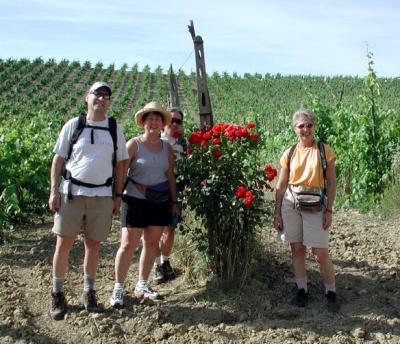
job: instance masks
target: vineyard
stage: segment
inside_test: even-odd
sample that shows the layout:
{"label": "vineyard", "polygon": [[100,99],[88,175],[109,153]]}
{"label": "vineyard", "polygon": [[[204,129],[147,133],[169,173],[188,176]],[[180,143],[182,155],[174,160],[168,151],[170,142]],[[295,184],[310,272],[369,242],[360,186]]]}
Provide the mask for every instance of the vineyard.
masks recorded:
{"label": "vineyard", "polygon": [[[262,134],[260,159],[265,162],[275,160],[285,147],[289,146],[295,139],[290,128],[290,116],[301,105],[313,109],[321,119],[318,132],[319,137],[333,145],[340,158],[338,162],[339,189],[345,205],[364,204],[382,194],[386,184],[395,178],[399,162],[398,151],[399,144],[400,78],[377,78],[372,67],[373,63],[370,55],[367,77],[324,77],[247,74],[240,76],[236,74],[216,73],[210,75],[208,81],[215,122],[225,121],[241,124],[254,120]],[[1,200],[0,224],[5,225],[30,219],[34,215],[45,214],[48,189],[48,171],[53,146],[60,128],[65,121],[86,109],[84,95],[90,85],[96,80],[108,81],[113,87],[113,102],[109,114],[117,118],[124,128],[126,136],[130,137],[138,131],[132,119],[135,112],[150,100],[157,100],[169,108],[170,90],[168,73],[159,67],[152,71],[148,65],[141,68],[135,63],[131,68],[125,63],[119,70],[112,64],[108,66],[98,63],[93,66],[90,62],[44,60],[38,59],[0,60],[0,119],[1,159],[0,186]],[[187,130],[195,126],[198,111],[195,73],[187,74],[180,70],[177,74],[180,106],[187,115]]]}
{"label": "vineyard", "polygon": [[[133,277],[127,283],[127,308],[117,311],[106,304],[112,288],[114,256],[119,244],[119,223],[115,217],[109,241],[103,246],[96,283],[99,298],[105,307],[105,313],[90,317],[75,304],[81,285],[83,252],[80,237],[72,251],[66,286],[72,310],[63,322],[51,322],[48,316],[48,300],[51,277],[51,257],[54,238],[49,234],[51,225],[47,203],[49,188],[49,172],[54,144],[63,123],[85,110],[85,93],[95,80],[109,81],[113,89],[112,105],[108,114],[117,118],[128,138],[139,132],[132,118],[136,111],[152,99],[170,107],[170,88],[168,71],[126,64],[119,68],[86,62],[33,59],[0,59],[0,238],[5,237],[6,245],[0,245],[0,341],[6,343],[83,343],[159,342],[268,343],[398,343],[400,338],[399,258],[398,223],[387,223],[373,213],[363,213],[389,204],[389,211],[400,210],[400,78],[378,78],[369,54],[364,77],[328,77],[214,73],[207,78],[215,121],[250,125],[261,137],[243,148],[255,147],[257,156],[246,164],[248,183],[257,183],[256,170],[268,164],[278,168],[279,155],[296,140],[291,125],[291,114],[302,106],[312,109],[318,116],[317,136],[332,146],[337,156],[338,193],[331,239],[331,250],[337,270],[341,310],[337,316],[329,315],[321,301],[322,290],[317,266],[307,257],[310,268],[310,307],[300,310],[289,305],[287,293],[293,285],[290,256],[286,247],[278,242],[268,219],[257,217],[254,248],[248,251],[250,264],[245,287],[228,292],[220,288],[210,276],[206,261],[195,241],[202,234],[193,213],[186,212],[173,255],[178,274],[177,279],[159,288],[165,300],[156,305],[140,302],[129,292],[134,286]],[[198,112],[195,73],[176,72],[181,110],[185,111],[185,134],[197,127]],[[233,146],[220,161],[229,161],[239,171],[241,165]],[[197,197],[195,185],[191,201],[212,204]],[[261,191],[257,203],[261,209],[266,205]],[[131,269],[136,273],[138,254]],[[239,248],[238,257],[243,261],[243,250]],[[230,210],[229,216],[240,217]],[[226,229],[234,222],[226,221]]]}

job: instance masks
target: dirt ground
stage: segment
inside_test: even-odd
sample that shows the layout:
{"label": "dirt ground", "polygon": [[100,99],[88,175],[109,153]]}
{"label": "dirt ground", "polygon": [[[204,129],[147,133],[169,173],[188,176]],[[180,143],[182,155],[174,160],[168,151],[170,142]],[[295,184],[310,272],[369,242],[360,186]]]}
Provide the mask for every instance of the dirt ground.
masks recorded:
{"label": "dirt ground", "polygon": [[186,284],[182,274],[174,280],[158,288],[164,297],[159,303],[142,302],[134,297],[133,290],[136,278],[138,254],[136,252],[126,285],[126,307],[122,310],[111,309],[108,302],[113,286],[113,270],[114,256],[119,244],[119,229],[116,221],[109,241],[102,248],[96,287],[98,296],[105,309],[102,314],[90,315],[79,307],[77,301],[82,289],[82,242],[78,240],[73,249],[65,289],[70,308],[64,321],[52,321],[49,316],[50,303],[51,261],[54,248],[54,237],[50,234],[51,223],[34,227],[18,229],[12,242],[0,247],[0,343],[7,343],[250,343],[400,343],[400,222],[388,223],[376,217],[348,210],[336,212],[332,230],[331,251],[337,271],[337,287],[341,308],[336,315],[327,312],[318,268],[309,254],[308,261],[310,301],[304,310],[291,305],[294,283],[291,270],[288,247],[284,244],[277,242],[272,228],[266,228],[261,232],[265,253],[256,263],[257,267],[248,284],[239,290],[221,291],[211,279],[196,286]]}

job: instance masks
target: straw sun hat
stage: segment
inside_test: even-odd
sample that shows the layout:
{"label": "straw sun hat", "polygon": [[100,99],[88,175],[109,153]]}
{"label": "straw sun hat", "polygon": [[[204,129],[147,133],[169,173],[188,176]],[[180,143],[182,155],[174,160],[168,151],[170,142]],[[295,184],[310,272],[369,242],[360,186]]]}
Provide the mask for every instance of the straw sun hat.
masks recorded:
{"label": "straw sun hat", "polygon": [[164,126],[168,125],[171,121],[171,116],[170,112],[166,111],[160,104],[154,101],[152,101],[144,106],[144,107],[135,114],[135,119],[136,123],[139,127],[143,128],[143,116],[148,113],[153,112],[157,112],[161,114],[163,118],[163,124]]}

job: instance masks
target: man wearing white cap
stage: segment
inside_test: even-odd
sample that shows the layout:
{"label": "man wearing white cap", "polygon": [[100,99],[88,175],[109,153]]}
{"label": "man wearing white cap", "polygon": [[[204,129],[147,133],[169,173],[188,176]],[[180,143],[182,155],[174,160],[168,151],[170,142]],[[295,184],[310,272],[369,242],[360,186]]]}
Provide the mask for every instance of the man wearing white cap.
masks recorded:
{"label": "man wearing white cap", "polygon": [[[51,168],[51,186],[49,200],[49,209],[55,213],[53,231],[57,236],[56,246],[53,258],[53,273],[52,304],[51,317],[56,320],[63,319],[67,309],[67,305],[64,294],[64,280],[68,265],[69,254],[77,235],[83,230],[85,254],[84,261],[84,290],[80,298],[80,302],[88,312],[99,312],[94,287],[95,276],[97,270],[100,242],[106,241],[111,225],[113,212],[119,209],[121,200],[119,196],[113,197],[113,187],[116,195],[122,191],[124,165],[128,158],[125,139],[122,131],[113,118],[109,118],[105,115],[111,104],[111,88],[106,82],[95,82],[90,88],[85,98],[87,105],[87,114],[83,114],[68,121],[62,128],[54,149],[54,156]],[[61,175],[63,179],[58,186]]]}

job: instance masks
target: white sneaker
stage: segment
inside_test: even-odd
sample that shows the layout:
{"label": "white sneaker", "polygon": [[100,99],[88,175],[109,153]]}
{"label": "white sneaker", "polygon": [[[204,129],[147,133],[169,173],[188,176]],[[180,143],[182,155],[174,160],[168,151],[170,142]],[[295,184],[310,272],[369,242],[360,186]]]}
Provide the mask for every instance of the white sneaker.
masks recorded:
{"label": "white sneaker", "polygon": [[135,290],[134,292],[136,297],[141,298],[147,298],[153,300],[155,300],[159,298],[160,296],[160,294],[151,288],[149,287],[147,283],[142,283],[140,284],[138,283],[135,288]]}
{"label": "white sneaker", "polygon": [[115,308],[122,308],[123,306],[123,289],[114,289],[112,295],[110,299],[110,304]]}

